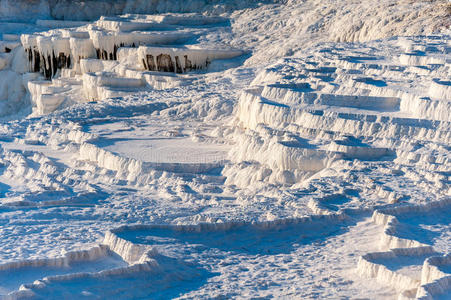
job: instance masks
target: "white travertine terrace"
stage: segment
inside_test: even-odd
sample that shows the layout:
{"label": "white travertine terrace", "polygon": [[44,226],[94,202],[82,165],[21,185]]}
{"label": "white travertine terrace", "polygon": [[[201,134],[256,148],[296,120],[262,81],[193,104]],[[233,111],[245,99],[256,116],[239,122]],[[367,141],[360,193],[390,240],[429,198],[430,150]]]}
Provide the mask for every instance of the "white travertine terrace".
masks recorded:
{"label": "white travertine terrace", "polygon": [[[28,59],[28,71],[41,73],[50,82],[45,84],[38,82],[27,85],[37,114],[47,114],[57,109],[61,104],[63,108],[80,101],[96,101],[148,88],[163,89],[189,84],[190,77],[169,76],[160,72],[179,73],[206,69],[213,60],[234,58],[242,55],[246,52],[240,50],[204,49],[195,45],[184,47],[154,47],[158,45],[180,45],[202,33],[201,26],[225,26],[227,19],[219,17],[209,17],[192,14],[187,16],[167,15],[157,16],[135,15],[126,15],[118,17],[103,17],[93,23],[74,28],[56,29],[46,32],[21,35],[21,43]],[[49,87],[45,89],[34,87],[42,84]],[[76,22],[69,22],[68,26],[81,25]],[[56,79],[62,78],[64,84]]]}
{"label": "white travertine terrace", "polygon": [[183,73],[193,70],[202,69],[206,69],[213,60],[233,58],[244,54],[244,52],[240,50],[201,49],[179,48],[147,47],[140,46],[138,50],[138,55],[139,59],[143,64],[145,69],[151,71],[157,71]]}
{"label": "white travertine terrace", "polygon": [[[0,203],[0,299],[47,298],[186,298],[190,299],[231,298],[343,299],[350,298],[447,299],[451,293],[450,230],[451,50],[449,1],[369,1],[299,0],[279,1],[136,0],[24,1],[0,0]],[[8,13],[18,18],[9,24]],[[19,15],[26,7],[28,15]]]}
{"label": "white travertine terrace", "polygon": [[[450,255],[441,256],[429,245],[417,241],[413,239],[407,239],[396,237],[404,232],[402,226],[393,214],[399,215],[411,212],[416,212],[422,214],[429,213],[434,210],[448,208],[451,202],[449,198],[444,200],[417,206],[403,207],[375,211],[372,218],[373,222],[379,224],[384,225],[384,231],[380,239],[380,249],[391,249],[385,252],[381,252],[369,253],[360,257],[358,265],[358,271],[361,276],[371,278],[375,278],[379,281],[391,286],[395,288],[399,293],[398,299],[431,299],[448,293],[451,288],[451,274],[441,271],[439,267],[451,265]],[[421,270],[421,277],[416,279],[396,271],[390,270],[378,261],[402,259],[408,257],[413,258],[418,257],[424,260]]]}

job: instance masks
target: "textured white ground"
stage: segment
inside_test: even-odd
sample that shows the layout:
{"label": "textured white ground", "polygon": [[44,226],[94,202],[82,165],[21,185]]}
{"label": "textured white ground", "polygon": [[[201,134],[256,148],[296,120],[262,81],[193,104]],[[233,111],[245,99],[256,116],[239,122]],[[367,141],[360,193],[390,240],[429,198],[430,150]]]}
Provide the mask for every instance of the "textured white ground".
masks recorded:
{"label": "textured white ground", "polygon": [[[235,298],[258,299],[446,299],[451,297],[451,191],[450,187],[451,153],[451,5],[446,1],[290,1],[256,4],[252,1],[220,1],[215,6],[206,1],[178,1],[172,8],[164,0],[154,7],[144,1],[120,1],[114,8],[108,0],[101,3],[108,14],[125,13],[207,12],[218,19],[179,14],[163,18],[132,15],[87,23],[77,22],[98,16],[90,1],[74,15],[75,23],[40,20],[68,16],[67,2],[49,8],[49,1],[0,1],[0,6],[0,138],[0,299],[169,299],[226,299]],[[185,51],[199,62],[217,55],[207,68],[179,74],[146,71],[139,58],[159,50],[142,47],[119,50],[118,61],[95,59],[92,44],[112,50],[111,36],[120,36],[124,40],[143,39],[155,33],[164,37],[162,52]],[[28,47],[46,54],[56,50],[90,59],[73,62],[73,71],[58,71],[51,81],[32,71],[24,51]],[[25,19],[24,10],[31,11],[38,21]],[[86,48],[70,48],[71,42]],[[136,45],[154,46],[150,41]],[[141,26],[147,30],[127,30]]]}

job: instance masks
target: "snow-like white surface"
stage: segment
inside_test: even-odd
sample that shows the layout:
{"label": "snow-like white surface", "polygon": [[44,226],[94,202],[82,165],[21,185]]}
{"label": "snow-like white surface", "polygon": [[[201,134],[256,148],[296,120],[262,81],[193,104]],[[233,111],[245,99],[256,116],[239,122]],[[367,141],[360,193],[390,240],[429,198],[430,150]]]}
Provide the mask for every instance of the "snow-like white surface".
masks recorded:
{"label": "snow-like white surface", "polygon": [[450,227],[451,70],[450,7],[448,1],[262,1],[138,1],[20,1],[0,0],[0,299],[78,299],[182,298],[186,299],[241,298],[334,299],[338,298],[401,299],[447,299],[451,296]]}

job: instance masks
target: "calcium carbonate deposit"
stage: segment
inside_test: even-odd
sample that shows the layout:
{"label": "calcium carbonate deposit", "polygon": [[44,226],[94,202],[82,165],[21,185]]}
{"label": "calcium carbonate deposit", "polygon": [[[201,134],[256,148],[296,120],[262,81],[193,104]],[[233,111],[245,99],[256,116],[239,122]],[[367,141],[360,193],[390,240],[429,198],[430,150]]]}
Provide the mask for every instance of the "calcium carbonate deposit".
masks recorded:
{"label": "calcium carbonate deposit", "polygon": [[389,0],[371,1],[295,0],[241,1],[213,0],[76,0],[0,0],[0,299],[451,299],[451,2],[444,0]]}

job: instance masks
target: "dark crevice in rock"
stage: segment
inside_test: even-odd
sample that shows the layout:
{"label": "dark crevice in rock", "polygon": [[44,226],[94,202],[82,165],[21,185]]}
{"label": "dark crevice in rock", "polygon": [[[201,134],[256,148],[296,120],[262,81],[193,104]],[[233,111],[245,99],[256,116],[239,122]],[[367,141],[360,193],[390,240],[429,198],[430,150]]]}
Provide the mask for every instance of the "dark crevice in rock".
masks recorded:
{"label": "dark crevice in rock", "polygon": [[57,55],[52,51],[52,55],[45,55],[41,54],[38,50],[29,48],[25,50],[27,54],[29,62],[29,68],[30,72],[40,72],[45,78],[49,80],[55,76],[58,70],[71,67],[71,59],[70,54],[66,54],[62,52]]}
{"label": "dark crevice in rock", "polygon": [[184,62],[184,66],[179,56],[175,56],[174,59],[168,54],[162,53],[155,58],[154,55],[148,54],[146,55],[146,59],[142,59],[143,65],[146,70],[151,71],[183,73],[194,70],[205,69],[210,63],[207,58],[206,62],[205,60],[205,65],[198,65],[194,64],[188,59],[188,55],[183,55]]}

